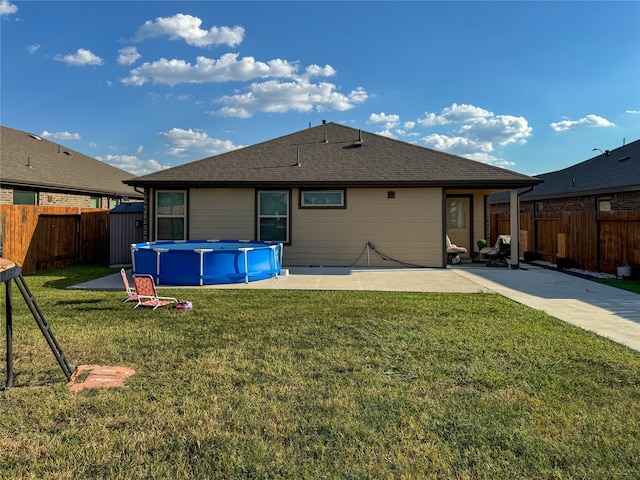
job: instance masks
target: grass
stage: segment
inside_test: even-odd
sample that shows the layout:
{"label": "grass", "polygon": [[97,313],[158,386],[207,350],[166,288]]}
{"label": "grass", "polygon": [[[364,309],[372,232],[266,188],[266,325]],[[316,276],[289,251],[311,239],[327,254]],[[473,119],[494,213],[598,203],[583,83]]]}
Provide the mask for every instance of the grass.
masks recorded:
{"label": "grass", "polygon": [[162,290],[168,295],[194,302],[192,312],[168,308],[141,311],[121,302],[124,293],[69,291],[64,287],[109,272],[105,269],[74,268],[27,277],[27,281],[71,364],[125,365],[137,370],[125,388],[68,392],[62,373],[20,297],[14,299],[15,388],[0,392],[0,478],[74,479],[79,478],[452,478],[456,479],[535,478],[631,479],[640,476],[640,354],[494,294],[438,294],[381,292],[242,290]]}
{"label": "grass", "polygon": [[632,279],[593,279],[597,282],[617,288],[633,292],[634,293],[640,294],[640,280]]}

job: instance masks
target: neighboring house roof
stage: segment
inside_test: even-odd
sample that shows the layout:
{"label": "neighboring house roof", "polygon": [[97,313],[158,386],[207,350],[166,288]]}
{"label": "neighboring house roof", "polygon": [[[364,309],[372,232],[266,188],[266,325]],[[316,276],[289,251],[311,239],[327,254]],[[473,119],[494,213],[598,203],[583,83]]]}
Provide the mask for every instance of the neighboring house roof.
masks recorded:
{"label": "neighboring house roof", "polygon": [[[564,169],[536,176],[544,181],[530,192],[522,193],[520,200],[528,201],[590,195],[605,195],[611,193],[640,190],[640,139],[610,151],[606,151],[590,159]],[[490,196],[490,203],[505,203],[509,201],[508,195],[499,193]]]}
{"label": "neighboring house roof", "polygon": [[144,198],[129,186],[123,184],[123,180],[130,179],[134,175],[36,135],[2,126],[0,130],[0,183],[20,187],[41,188],[83,194],[91,194],[103,196],[127,196],[133,198]]}
{"label": "neighboring house roof", "polygon": [[538,179],[464,158],[333,123],[324,124],[268,141],[125,181],[129,185],[144,187],[197,187],[214,186],[237,187],[245,186],[278,187],[306,186],[310,187],[349,186],[435,186],[453,188],[516,188],[537,184]]}

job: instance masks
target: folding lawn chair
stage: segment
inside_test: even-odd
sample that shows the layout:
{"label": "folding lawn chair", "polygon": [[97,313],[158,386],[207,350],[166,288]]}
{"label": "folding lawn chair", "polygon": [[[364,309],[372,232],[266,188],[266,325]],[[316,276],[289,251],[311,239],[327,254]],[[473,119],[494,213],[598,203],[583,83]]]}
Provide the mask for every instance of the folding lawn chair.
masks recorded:
{"label": "folding lawn chair", "polygon": [[124,269],[121,269],[121,275],[124,285],[127,296],[127,297],[122,300],[123,303],[131,301],[137,301],[138,299],[135,289],[133,289],[130,287],[126,273]]}
{"label": "folding lawn chair", "polygon": [[158,307],[173,303],[178,303],[178,299],[171,297],[158,297],[155,284],[153,277],[151,275],[141,274],[132,276],[136,292],[138,303],[132,308],[136,308],[139,306],[152,307],[154,311]]}

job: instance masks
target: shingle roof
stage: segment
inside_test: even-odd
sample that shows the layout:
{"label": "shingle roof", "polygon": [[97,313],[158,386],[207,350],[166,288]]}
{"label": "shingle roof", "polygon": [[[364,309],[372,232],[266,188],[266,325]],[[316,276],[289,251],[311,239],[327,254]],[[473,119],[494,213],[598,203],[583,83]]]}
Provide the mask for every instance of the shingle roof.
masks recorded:
{"label": "shingle roof", "polygon": [[456,156],[333,123],[327,123],[261,143],[126,181],[128,185],[189,187],[206,186],[277,186],[281,187],[298,186],[434,186],[488,188],[514,188],[536,184],[538,180],[532,177]]}
{"label": "shingle roof", "polygon": [[[640,139],[610,151],[606,151],[590,159],[564,169],[536,176],[545,182],[538,185],[531,191],[521,195],[520,200],[539,200],[547,198],[557,198],[640,190]],[[508,197],[501,194],[495,194],[490,197],[491,203],[501,203],[508,202]]]}
{"label": "shingle roof", "polygon": [[122,195],[134,198],[143,198],[131,187],[123,184],[123,180],[132,178],[134,175],[36,135],[2,126],[0,130],[0,182],[13,185],[46,188],[79,193],[103,195]]}

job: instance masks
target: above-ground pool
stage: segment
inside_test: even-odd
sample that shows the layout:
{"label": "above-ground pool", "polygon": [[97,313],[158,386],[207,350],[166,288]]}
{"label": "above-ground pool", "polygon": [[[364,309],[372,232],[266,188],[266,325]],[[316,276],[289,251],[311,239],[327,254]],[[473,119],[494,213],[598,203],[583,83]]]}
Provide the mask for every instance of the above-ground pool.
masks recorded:
{"label": "above-ground pool", "polygon": [[275,277],[280,273],[282,258],[282,243],[251,240],[208,240],[198,241],[191,240],[187,241],[161,241],[131,244],[133,274],[151,274],[157,284],[174,285],[204,285],[248,282]]}

